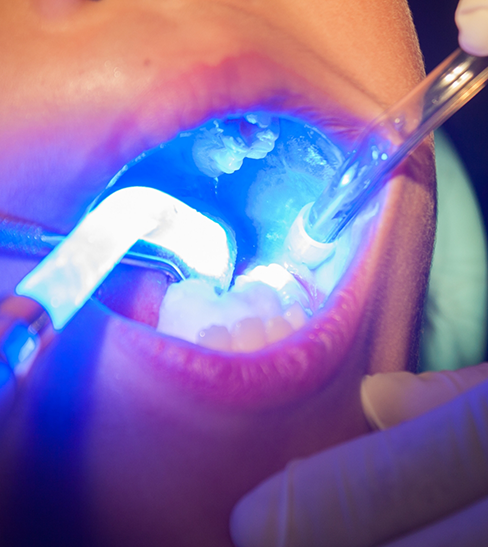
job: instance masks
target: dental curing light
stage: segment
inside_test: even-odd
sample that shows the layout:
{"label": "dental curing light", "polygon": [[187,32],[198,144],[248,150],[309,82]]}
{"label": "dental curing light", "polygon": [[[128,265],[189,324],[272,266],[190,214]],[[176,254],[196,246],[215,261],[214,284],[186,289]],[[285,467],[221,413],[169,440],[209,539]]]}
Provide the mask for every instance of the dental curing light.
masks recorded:
{"label": "dental curing light", "polygon": [[188,272],[209,282],[215,289],[224,290],[228,288],[233,274],[235,252],[229,243],[226,231],[218,224],[175,198],[155,189],[146,187],[128,187],[112,193],[87,214],[68,236],[16,286],[17,297],[9,297],[0,304],[0,355],[13,368],[23,370],[26,363],[31,363],[42,343],[42,334],[51,332],[50,323],[57,330],[61,330],[90,297],[130,248],[143,237],[148,244],[161,245],[171,250]]}
{"label": "dental curing light", "polygon": [[[48,254],[60,243],[65,239],[65,235],[45,230],[37,224],[11,217],[0,217],[0,249],[9,252],[26,256],[42,258]],[[164,271],[174,282],[183,280],[185,276],[172,253],[161,247],[150,244],[143,240],[136,242],[121,260],[121,263],[142,268]]]}
{"label": "dental curing light", "polygon": [[[172,238],[174,248],[170,247],[167,233],[160,231],[158,236],[143,237],[134,244],[121,259],[120,263],[141,268],[162,271],[170,277],[173,282],[195,277],[207,276],[209,281],[214,280],[215,286],[218,291],[223,291],[227,289],[230,283],[236,256],[236,244],[234,236],[229,230],[225,231],[228,240],[226,245],[222,237],[222,229],[215,227],[216,222],[209,224],[203,219],[204,226],[214,226],[214,231],[218,231],[219,235],[212,250],[208,248],[209,240],[204,241],[204,246],[200,248],[209,252],[209,256],[216,255],[217,262],[208,263],[204,270],[190,256],[196,253],[192,246],[186,244],[190,252],[185,253],[179,240],[190,241],[188,230],[198,229],[190,219],[186,229],[180,232],[178,236]],[[38,225],[21,220],[3,216],[0,220],[0,248],[13,253],[34,257],[44,257],[64,240],[66,236],[47,231]],[[212,238],[216,234],[208,233],[208,229],[195,238],[193,232],[190,239],[198,241],[207,238]],[[229,260],[224,264],[221,259],[225,257],[228,252]],[[196,216],[190,213],[190,217]]]}
{"label": "dental curing light", "polygon": [[387,110],[369,125],[359,139],[355,147],[335,174],[328,186],[314,203],[310,203],[303,208],[294,222],[287,237],[286,246],[292,260],[306,265],[311,269],[318,267],[334,252],[335,243],[345,228],[353,221],[364,206],[384,185],[386,176],[409,154],[417,147],[428,134],[438,127],[482,89],[488,78],[488,57],[475,57],[458,49],[435,69],[413,90],[404,98]]}

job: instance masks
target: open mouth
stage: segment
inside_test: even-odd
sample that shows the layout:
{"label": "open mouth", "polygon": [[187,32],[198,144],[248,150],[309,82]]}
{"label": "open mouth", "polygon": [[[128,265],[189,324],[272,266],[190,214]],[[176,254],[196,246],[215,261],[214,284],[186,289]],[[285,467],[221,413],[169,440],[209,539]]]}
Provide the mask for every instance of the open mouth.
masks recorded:
{"label": "open mouth", "polygon": [[[321,152],[330,160],[334,153],[346,153],[365,124],[359,115],[373,116],[378,108],[369,98],[332,70],[319,86],[313,84],[315,70],[322,67],[314,59],[300,76],[300,55],[286,67],[271,60],[275,54],[261,55],[252,50],[216,61],[195,64],[190,60],[171,64],[171,57],[163,57],[168,65],[156,70],[151,48],[137,56],[126,53],[117,72],[105,62],[99,67],[101,80],[109,70],[113,84],[98,90],[97,102],[92,93],[81,93],[76,110],[68,108],[74,87],[80,90],[87,83],[82,72],[65,74],[56,99],[60,118],[50,118],[49,128],[37,112],[31,112],[28,133],[21,128],[6,145],[18,157],[17,143],[34,158],[56,158],[56,169],[30,175],[19,185],[44,196],[39,200],[14,199],[1,207],[14,216],[29,218],[60,232],[70,231],[81,213],[120,168],[145,150],[183,138],[179,133],[194,130],[210,120],[245,119],[248,114],[264,112],[280,118],[282,146],[290,146],[293,139],[285,140],[285,125],[294,119],[331,142],[331,149]],[[103,351],[123,356],[131,368],[138,367],[143,374],[215,403],[261,407],[291,400],[305,392],[317,390],[334,374],[350,346],[358,327],[370,277],[364,274],[362,259],[370,238],[356,240],[355,248],[325,289],[320,284],[303,287],[305,300],[294,324],[277,320],[286,336],[246,352],[210,347],[156,331],[167,284],[163,275],[119,268],[102,290],[100,299],[116,313],[109,322]],[[246,212],[247,200],[262,211],[254,213],[257,219],[266,208],[266,201],[257,187],[251,185],[245,190],[250,194],[237,200],[247,219],[240,238],[242,242],[237,274],[255,258],[256,226]],[[323,174],[315,178],[315,188],[295,192],[291,215],[319,192],[318,181]],[[255,169],[258,162],[270,161],[272,155],[267,151],[264,159],[247,158],[236,174],[216,175],[221,180]],[[235,219],[226,218],[233,195],[227,190],[226,203],[220,203],[218,213],[234,229]],[[281,314],[267,317],[265,323],[280,315],[285,321],[292,313],[292,303],[281,304]],[[201,166],[199,176],[213,183],[215,166]],[[247,119],[247,128],[250,132],[259,125]],[[212,325],[198,325],[197,334],[209,329]],[[50,182],[40,189],[33,184],[43,180]],[[312,176],[306,172],[300,175],[310,183]],[[280,210],[276,208],[270,222],[274,222]],[[269,200],[281,198],[270,191]],[[36,160],[31,165],[43,167],[43,162]],[[85,55],[93,54],[88,43]],[[180,188],[181,177],[172,183]],[[96,86],[96,69],[91,83]],[[229,333],[234,325],[224,325]],[[262,225],[262,234],[270,227]],[[209,206],[211,200],[200,200]],[[261,240],[259,250],[266,248]],[[119,86],[125,93],[118,95]]]}
{"label": "open mouth", "polygon": [[[77,117],[87,115],[82,105],[75,114],[84,129],[76,140],[77,147],[69,143],[71,157],[88,159],[80,171],[71,164],[43,191],[54,206],[37,211],[38,201],[29,202],[25,218],[41,216],[43,223],[64,231],[104,186],[107,172],[151,146],[157,145],[116,176],[117,184],[154,186],[217,218],[235,232],[238,250],[235,284],[227,299],[233,300],[218,317],[209,322],[194,321],[190,335],[186,335],[195,315],[188,297],[173,297],[183,283],[171,285],[165,275],[118,266],[97,297],[115,313],[104,344],[112,351],[125,354],[127,359],[141,364],[141,369],[216,403],[259,407],[292,400],[298,395],[318,389],[332,376],[347,352],[359,324],[366,283],[360,272],[360,258],[367,245],[368,219],[376,210],[377,203],[345,233],[333,258],[312,273],[291,270],[291,279],[281,296],[262,283],[255,291],[241,285],[250,268],[284,265],[280,256],[287,231],[303,205],[317,198],[364,123],[348,114],[326,94],[263,58],[252,55],[228,60],[212,70],[203,66],[166,83],[163,99],[156,95],[157,86],[152,86],[151,112],[159,103],[163,114],[168,112],[167,101],[174,105],[176,89],[180,94],[176,103],[182,113],[153,127],[154,119],[147,119],[147,107],[139,104],[123,117],[139,119],[139,131],[133,131],[133,124],[120,125],[120,112],[89,112],[95,127]],[[61,130],[57,138],[42,142],[43,153],[61,155],[65,136]],[[92,139],[100,124],[96,116],[102,115],[106,122],[101,144],[94,153]],[[200,304],[200,318],[215,310],[216,301]],[[261,313],[246,309],[250,300],[261,307]],[[186,97],[195,87],[199,90],[199,96]],[[38,133],[34,120],[30,135]],[[121,132],[115,144],[113,132]],[[188,113],[188,103],[196,106]]]}
{"label": "open mouth", "polygon": [[[290,263],[286,251],[286,237],[294,220],[304,205],[318,197],[343,159],[341,147],[323,133],[306,122],[267,111],[259,111],[213,119],[195,129],[182,132],[168,142],[146,152],[125,166],[111,181],[102,197],[128,185],[149,186],[174,196],[225,226],[231,234],[238,253],[231,287],[222,293],[200,279],[184,279],[178,282],[170,275],[153,271],[138,271],[120,264],[98,291],[96,298],[117,314],[133,321],[117,320],[118,338],[125,351],[136,351],[148,363],[157,363],[152,373],[176,376],[188,386],[212,400],[234,405],[284,402],[304,390],[318,389],[334,371],[347,350],[359,317],[358,281],[353,280],[380,206],[378,199],[371,203],[338,240],[333,255],[312,271],[303,264]],[[133,320],[146,326],[134,325]]]}
{"label": "open mouth", "polygon": [[[377,211],[376,203],[370,206],[338,240],[332,253],[318,266],[309,267],[293,257],[287,247],[287,238],[294,221],[304,206],[317,198],[330,182],[334,172],[343,160],[341,149],[311,125],[261,112],[209,122],[192,131],[185,131],[169,142],[144,153],[122,169],[112,180],[97,202],[114,192],[133,185],[152,187],[180,200],[225,227],[230,257],[226,274],[211,277],[182,263],[176,247],[172,261],[177,271],[187,271],[182,280],[174,279],[175,271],[160,277],[159,320],[138,311],[139,299],[125,306],[122,298],[114,298],[108,281],[98,292],[99,299],[115,306],[114,311],[156,327],[158,331],[212,349],[227,352],[252,352],[278,341],[304,326],[307,321],[321,309],[346,270],[367,231],[367,222]],[[205,246],[204,253],[210,262],[219,262],[221,247],[210,235],[204,242],[190,233],[190,242],[195,246]],[[112,278],[121,277],[116,271]]]}

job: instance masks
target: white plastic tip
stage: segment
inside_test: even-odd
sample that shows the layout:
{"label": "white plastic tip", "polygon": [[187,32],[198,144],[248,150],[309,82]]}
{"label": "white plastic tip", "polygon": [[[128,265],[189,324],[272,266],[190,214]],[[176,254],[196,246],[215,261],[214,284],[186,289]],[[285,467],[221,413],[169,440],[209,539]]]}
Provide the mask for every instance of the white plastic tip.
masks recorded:
{"label": "white plastic tip", "polygon": [[321,243],[316,241],[308,235],[305,229],[305,221],[308,217],[308,215],[313,203],[308,203],[300,212],[291,227],[285,242],[285,247],[289,252],[291,259],[300,264],[302,263],[312,270],[318,267],[334,253],[335,249],[335,243]]}

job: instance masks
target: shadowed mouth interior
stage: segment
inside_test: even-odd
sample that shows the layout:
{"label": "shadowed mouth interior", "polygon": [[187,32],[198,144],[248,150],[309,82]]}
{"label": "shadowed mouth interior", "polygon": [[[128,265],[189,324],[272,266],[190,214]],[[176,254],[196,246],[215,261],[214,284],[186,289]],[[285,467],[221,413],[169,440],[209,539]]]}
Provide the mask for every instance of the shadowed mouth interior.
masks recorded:
{"label": "shadowed mouth interior", "polygon": [[97,199],[96,204],[110,193],[127,186],[150,186],[171,195],[224,226],[237,253],[231,287],[219,295],[212,285],[196,276],[179,282],[167,274],[119,265],[98,291],[97,297],[113,311],[156,328],[160,332],[219,351],[250,352],[280,341],[300,328],[322,307],[349,265],[378,206],[377,202],[369,205],[341,237],[332,256],[312,271],[304,265],[291,261],[286,248],[286,238],[292,224],[302,208],[320,195],[343,160],[343,153],[334,138],[299,120],[262,112],[253,112],[210,121],[193,130],[181,132],[172,140],[144,153],[125,166],[111,181],[105,192]]}

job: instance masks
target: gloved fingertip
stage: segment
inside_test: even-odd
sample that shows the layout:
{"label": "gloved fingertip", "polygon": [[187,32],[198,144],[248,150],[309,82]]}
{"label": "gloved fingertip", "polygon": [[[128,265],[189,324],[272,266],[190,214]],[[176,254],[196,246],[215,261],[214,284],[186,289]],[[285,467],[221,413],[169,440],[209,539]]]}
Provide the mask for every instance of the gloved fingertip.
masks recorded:
{"label": "gloved fingertip", "polygon": [[361,401],[364,413],[366,418],[373,429],[384,429],[391,427],[407,420],[413,419],[436,407],[446,403],[468,390],[488,379],[488,362],[482,364],[453,371],[428,372],[417,375],[409,372],[381,373],[364,377],[361,386]]}
{"label": "gloved fingertip", "polygon": [[487,3],[479,0],[475,2],[460,2],[455,18],[459,31],[459,43],[462,49],[469,54],[482,57],[488,55],[488,7]]}
{"label": "gloved fingertip", "polygon": [[363,411],[366,418],[372,429],[378,429],[382,430],[397,424],[404,420],[405,413],[406,413],[404,397],[407,391],[411,391],[411,384],[416,382],[416,377],[414,374],[404,371],[392,373],[380,373],[373,375],[367,375],[362,379],[360,394]]}
{"label": "gloved fingertip", "polygon": [[279,514],[281,483],[282,483],[281,474],[271,477],[240,500],[233,509],[230,520],[230,531],[232,539],[236,547],[270,547],[279,545]]}

